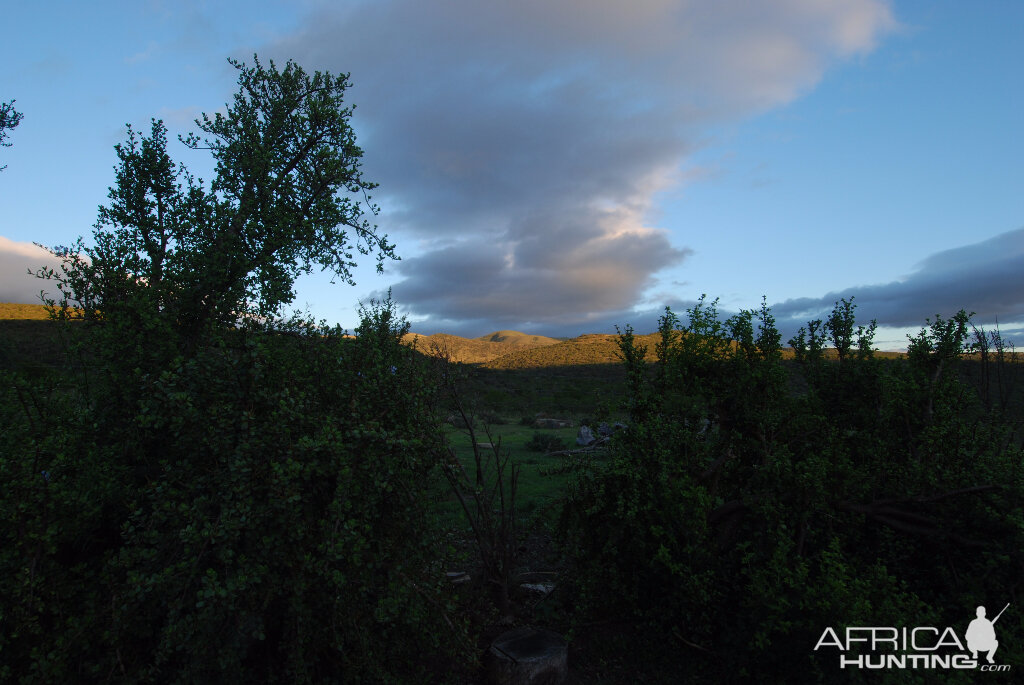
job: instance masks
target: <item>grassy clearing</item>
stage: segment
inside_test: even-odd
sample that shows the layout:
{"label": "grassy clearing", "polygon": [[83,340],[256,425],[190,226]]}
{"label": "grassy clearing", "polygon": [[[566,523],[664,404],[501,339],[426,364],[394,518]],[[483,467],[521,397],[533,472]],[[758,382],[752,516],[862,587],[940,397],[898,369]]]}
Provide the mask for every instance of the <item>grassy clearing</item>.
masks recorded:
{"label": "grassy clearing", "polygon": [[[555,522],[570,475],[559,471],[564,462],[564,457],[530,450],[525,446],[538,434],[554,436],[561,440],[566,449],[574,448],[578,428],[540,429],[520,425],[507,424],[476,428],[476,438],[480,447],[487,481],[493,484],[494,450],[509,454],[511,463],[519,466],[517,504],[522,524],[547,527]],[[459,503],[444,480],[439,478],[433,486],[438,490],[436,514],[449,527],[462,528],[467,525]],[[449,441],[460,461],[472,478],[475,472],[473,445],[468,430],[448,427],[447,431]]]}

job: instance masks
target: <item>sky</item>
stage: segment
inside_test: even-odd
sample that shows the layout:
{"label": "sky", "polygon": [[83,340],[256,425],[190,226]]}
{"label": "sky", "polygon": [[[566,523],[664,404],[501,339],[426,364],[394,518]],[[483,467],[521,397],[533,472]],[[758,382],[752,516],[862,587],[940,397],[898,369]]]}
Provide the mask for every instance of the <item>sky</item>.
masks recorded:
{"label": "sky", "polygon": [[355,270],[356,287],[319,273],[299,279],[295,305],[316,318],[354,329],[360,304],[390,292],[419,333],[446,332],[475,337],[503,328],[554,336],[614,332],[616,326],[650,332],[667,305],[679,314],[705,293],[725,315],[769,303],[785,339],[809,319],[824,318],[838,299],[853,297],[860,321],[878,320],[877,347],[896,350],[930,318],[973,310],[975,323],[1024,344],[1024,40],[1024,3],[1013,1],[753,0],[378,0],[209,2],[138,0],[131,2],[19,2],[5,10],[0,101],[14,100],[24,119],[0,153],[0,301],[38,302],[41,283],[25,274],[48,258],[34,243],[55,247],[89,236],[114,175],[114,145],[125,140],[125,124],[144,130],[153,116],[168,124],[171,156],[208,179],[210,159],[175,142],[202,112],[220,111],[236,90],[236,73],[226,58],[295,61],[306,69],[350,73],[353,123],[381,212],[374,220],[402,257],[377,275],[373,258]]}

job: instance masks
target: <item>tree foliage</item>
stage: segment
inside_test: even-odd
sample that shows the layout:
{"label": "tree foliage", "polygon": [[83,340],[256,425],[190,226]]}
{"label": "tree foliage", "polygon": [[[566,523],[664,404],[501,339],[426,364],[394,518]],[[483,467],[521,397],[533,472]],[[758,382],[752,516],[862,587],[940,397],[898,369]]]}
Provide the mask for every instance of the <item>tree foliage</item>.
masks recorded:
{"label": "tree foliage", "polygon": [[92,246],[82,242],[56,251],[65,261],[64,274],[57,275],[65,302],[90,316],[110,315],[112,305],[153,310],[194,338],[210,326],[233,325],[240,318],[273,316],[294,299],[294,279],[318,266],[351,283],[355,252],[376,253],[380,270],[384,258],[395,258],[394,248],[365,217],[366,210],[377,212],[366,194],[376,186],[362,178],[360,150],[350,123],[353,107],[345,106],[344,95],[349,84],[347,75],[309,74],[290,60],[282,71],[254,60],[253,67],[231,60],[238,73],[239,91],[223,113],[195,121],[205,138],[193,133],[181,140],[190,148],[210,151],[215,162],[214,177],[207,188],[167,153],[167,132],[163,122],[154,119],[149,136],[137,134],[129,125],[128,141],[115,147],[119,162],[107,206],[100,209]]}
{"label": "tree foliage", "polygon": [[[13,144],[5,141],[9,135],[8,131],[15,129],[21,122],[23,118],[23,113],[18,112],[14,107],[15,99],[8,102],[0,102],[0,146],[9,147]],[[6,170],[6,165],[0,167],[0,171]]]}
{"label": "tree foliage", "polygon": [[404,327],[388,303],[368,311],[355,338],[300,322],[270,330],[240,329],[173,361],[157,373],[109,365],[78,370],[75,388],[66,388],[62,377],[32,381],[10,375],[0,405],[4,413],[0,545],[0,590],[5,598],[0,647],[4,655],[0,678],[39,682],[95,681],[111,676],[132,682],[289,682],[427,680],[447,670],[460,629],[445,620],[444,547],[430,526],[423,484],[433,472],[440,446],[430,371],[419,356],[399,343]]}

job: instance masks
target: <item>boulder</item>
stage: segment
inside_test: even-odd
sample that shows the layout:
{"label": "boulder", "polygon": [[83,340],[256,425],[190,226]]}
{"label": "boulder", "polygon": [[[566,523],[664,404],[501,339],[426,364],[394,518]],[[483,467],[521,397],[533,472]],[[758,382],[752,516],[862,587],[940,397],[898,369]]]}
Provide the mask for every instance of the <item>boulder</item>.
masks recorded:
{"label": "boulder", "polygon": [[580,446],[588,446],[595,442],[595,438],[589,426],[581,425],[576,438],[576,444]]}

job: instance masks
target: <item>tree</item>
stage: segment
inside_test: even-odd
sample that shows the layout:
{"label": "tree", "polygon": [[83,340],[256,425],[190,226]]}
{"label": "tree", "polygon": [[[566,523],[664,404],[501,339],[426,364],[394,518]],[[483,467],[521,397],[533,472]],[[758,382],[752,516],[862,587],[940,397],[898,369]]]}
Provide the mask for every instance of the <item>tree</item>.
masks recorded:
{"label": "tree", "polygon": [[[12,130],[18,126],[23,118],[23,114],[14,109],[15,99],[8,102],[0,102],[0,146],[6,147],[10,147],[11,143],[5,141],[8,135],[7,131]],[[0,167],[0,171],[6,169],[6,165]]]}
{"label": "tree", "polygon": [[349,85],[348,74],[308,73],[289,60],[282,71],[271,61],[267,68],[254,56],[254,67],[229,59],[238,72],[239,90],[225,112],[195,120],[204,137],[194,133],[179,139],[192,150],[209,150],[215,161],[214,177],[208,188],[167,155],[167,131],[162,121],[153,120],[149,137],[138,135],[129,127],[127,143],[117,146],[116,186],[109,190],[110,204],[100,209],[92,248],[80,241],[71,248],[54,250],[65,262],[64,276],[56,276],[66,300],[89,314],[126,302],[174,314],[178,329],[193,335],[210,324],[235,323],[239,318],[272,316],[294,299],[294,279],[318,266],[351,284],[355,250],[366,256],[376,251],[379,271],[385,258],[396,258],[393,245],[365,219],[366,211],[377,213],[368,194],[376,185],[363,179],[360,167],[362,154],[349,121],[354,107],[345,105],[344,94]]}
{"label": "tree", "polygon": [[76,343],[61,370],[31,378],[0,375],[0,597],[0,682],[91,682],[114,678],[127,682],[428,682],[431,671],[449,672],[472,660],[463,648],[460,618],[449,615],[445,546],[433,527],[427,483],[441,463],[443,442],[431,370],[422,356],[400,343],[408,328],[389,299],[364,311],[354,338],[324,324],[275,316],[292,298],[295,276],[317,264],[350,282],[353,250],[393,258],[393,247],[364,218],[373,185],[360,177],[360,154],[343,100],[348,77],[306,73],[290,61],[283,70],[257,62],[251,69],[236,61],[240,90],[225,113],[197,121],[206,138],[183,137],[186,146],[211,151],[216,163],[213,181],[206,186],[168,155],[166,127],[155,119],[147,136],[129,129],[127,140],[116,148],[115,182],[95,227],[93,244],[53,249],[63,260],[61,272],[44,271],[62,290],[56,319],[85,319],[61,328]]}

